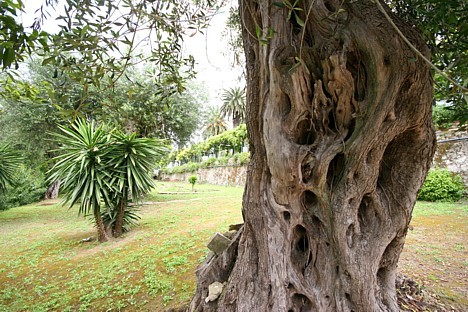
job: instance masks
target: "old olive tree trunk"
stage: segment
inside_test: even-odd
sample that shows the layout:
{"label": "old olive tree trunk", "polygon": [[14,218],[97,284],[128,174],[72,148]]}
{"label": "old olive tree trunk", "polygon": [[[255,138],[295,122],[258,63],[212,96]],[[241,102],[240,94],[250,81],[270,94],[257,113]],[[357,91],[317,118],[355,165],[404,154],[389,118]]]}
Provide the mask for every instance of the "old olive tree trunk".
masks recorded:
{"label": "old olive tree trunk", "polygon": [[[372,0],[302,0],[293,8],[265,0],[254,1],[240,0],[248,78],[248,125],[252,156],[243,202],[244,225],[229,248],[222,255],[209,257],[199,268],[197,290],[190,307],[190,311],[398,311],[395,287],[397,265],[418,191],[430,166],[435,140],[431,119],[432,83],[430,68],[403,41]],[[412,43],[427,56],[428,50],[416,32],[392,16],[398,26]],[[205,303],[209,286],[213,281],[225,282],[224,291],[216,301]]]}

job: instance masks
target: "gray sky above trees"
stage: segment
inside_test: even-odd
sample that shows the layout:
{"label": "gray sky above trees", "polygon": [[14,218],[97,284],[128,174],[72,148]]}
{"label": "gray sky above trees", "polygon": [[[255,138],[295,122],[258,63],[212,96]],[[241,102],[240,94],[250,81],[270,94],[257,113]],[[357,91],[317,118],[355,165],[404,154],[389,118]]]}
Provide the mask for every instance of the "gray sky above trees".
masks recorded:
{"label": "gray sky above trees", "polygon": [[[202,31],[204,33],[197,33],[192,36],[186,36],[184,40],[184,53],[193,55],[196,61],[195,70],[198,72],[196,81],[203,83],[208,92],[209,105],[222,106],[221,96],[223,89],[229,88],[245,84],[239,80],[242,72],[242,68],[232,68],[232,60],[229,55],[229,47],[227,41],[223,37],[223,33],[228,15],[228,8],[224,8],[212,17],[209,28]],[[25,6],[26,12],[20,16],[24,26],[32,25],[35,16],[39,16],[40,12],[34,13],[42,6],[42,1],[32,0],[25,0]],[[64,4],[58,4],[55,9],[49,8],[47,10],[51,15],[43,26],[44,30],[51,32],[59,31],[56,25],[55,16],[59,15],[63,10]]]}

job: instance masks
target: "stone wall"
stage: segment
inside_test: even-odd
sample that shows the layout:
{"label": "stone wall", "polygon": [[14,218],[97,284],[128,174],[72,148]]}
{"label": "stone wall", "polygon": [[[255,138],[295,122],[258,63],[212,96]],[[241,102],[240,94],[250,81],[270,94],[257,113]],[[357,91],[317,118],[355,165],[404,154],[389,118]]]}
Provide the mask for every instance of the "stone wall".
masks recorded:
{"label": "stone wall", "polygon": [[[452,172],[459,174],[463,178],[465,185],[468,185],[468,139],[454,140],[454,136],[446,136],[438,135],[439,140],[435,156],[434,155],[433,165],[441,168],[445,168]],[[457,134],[458,138],[468,138],[468,133],[465,132],[464,135]]]}
{"label": "stone wall", "polygon": [[[458,137],[468,137],[468,133],[454,135],[440,134],[439,132],[438,137],[439,141],[433,163],[433,165],[442,168],[446,168],[450,171],[461,175],[466,185],[468,186],[468,139],[457,141],[445,141]],[[221,166],[201,169],[196,173],[188,173],[167,175],[163,174],[161,178],[164,180],[179,181],[187,182],[189,176],[197,174],[199,182],[217,185],[230,186],[243,186],[245,183],[247,166],[230,166]]]}
{"label": "stone wall", "polygon": [[217,185],[228,186],[243,186],[245,183],[247,166],[237,166],[230,165],[226,166],[219,166],[207,168],[203,168],[199,169],[197,173],[193,173],[173,174],[169,175],[165,174],[160,175],[162,180],[177,181],[182,181],[187,182],[189,177],[196,174],[198,178],[198,183],[205,183]]}

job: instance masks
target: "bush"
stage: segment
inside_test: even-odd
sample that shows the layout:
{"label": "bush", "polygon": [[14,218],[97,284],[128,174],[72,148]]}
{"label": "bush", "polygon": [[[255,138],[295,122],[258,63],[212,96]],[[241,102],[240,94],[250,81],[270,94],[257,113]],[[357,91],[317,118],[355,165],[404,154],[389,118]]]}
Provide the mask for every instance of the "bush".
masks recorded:
{"label": "bush", "polygon": [[434,106],[433,109],[433,121],[437,129],[444,130],[450,128],[452,124],[456,118],[454,109],[450,107],[442,106],[438,105],[440,106]]}
{"label": "bush", "polygon": [[39,201],[43,198],[46,191],[45,180],[44,176],[40,173],[32,170],[21,165],[14,173],[15,187],[7,188],[5,192],[0,195],[0,210],[5,210],[9,208],[25,205]]}
{"label": "bush", "polygon": [[222,156],[224,157],[219,157],[217,160],[217,164],[221,166],[223,166],[228,165],[229,161],[230,158],[227,156]]}
{"label": "bush", "polygon": [[464,184],[460,176],[454,174],[445,169],[435,168],[437,169],[431,169],[421,190],[420,190],[418,199],[428,201],[456,201],[460,199],[463,195],[464,189]]}
{"label": "bush", "polygon": [[215,165],[217,160],[215,157],[210,157],[212,158],[209,158],[202,162],[201,167],[203,168],[207,168]]}
{"label": "bush", "polygon": [[190,172],[195,172],[199,170],[200,164],[192,162],[186,164],[174,167],[169,168],[165,168],[161,170],[163,173],[170,174],[176,174]]}
{"label": "bush", "polygon": [[249,163],[250,161],[250,153],[248,152],[243,152],[239,154],[238,163],[241,165],[245,165]]}

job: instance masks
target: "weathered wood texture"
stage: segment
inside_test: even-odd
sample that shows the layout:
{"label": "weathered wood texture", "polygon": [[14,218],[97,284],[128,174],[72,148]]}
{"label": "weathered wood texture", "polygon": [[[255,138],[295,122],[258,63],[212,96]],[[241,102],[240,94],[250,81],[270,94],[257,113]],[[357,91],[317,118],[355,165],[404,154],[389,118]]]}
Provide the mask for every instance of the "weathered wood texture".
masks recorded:
{"label": "weathered wood texture", "polygon": [[[199,268],[197,292],[190,307],[193,311],[398,311],[395,290],[395,273],[417,194],[429,168],[434,149],[435,136],[431,122],[432,82],[429,66],[415,56],[389,24],[372,1],[354,1],[310,0],[299,1],[298,19],[285,8],[274,6],[272,1],[241,1],[240,7],[247,64],[248,127],[252,153],[243,203],[244,228],[237,241],[221,255],[210,259]],[[227,283],[220,298],[214,302],[204,303],[208,285],[215,281]],[[427,55],[429,51],[417,34],[393,16],[397,24],[413,44]],[[257,37],[258,29],[262,30],[264,38],[273,33],[267,44],[262,44]]]}

